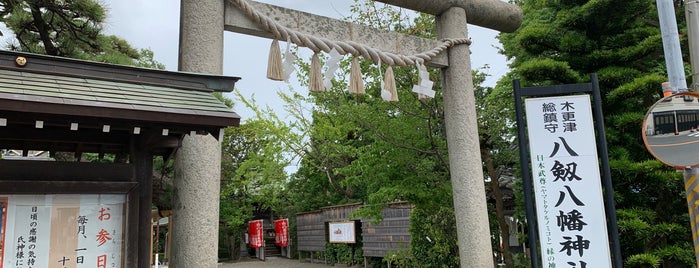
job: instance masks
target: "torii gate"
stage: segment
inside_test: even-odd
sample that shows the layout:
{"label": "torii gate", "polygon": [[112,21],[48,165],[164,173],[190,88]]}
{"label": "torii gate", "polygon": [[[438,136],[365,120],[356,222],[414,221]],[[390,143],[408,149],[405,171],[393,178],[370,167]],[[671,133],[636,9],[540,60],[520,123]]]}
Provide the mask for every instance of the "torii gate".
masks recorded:
{"label": "torii gate", "polygon": [[[446,132],[455,207],[459,252],[462,267],[494,267],[491,247],[476,114],[471,71],[470,53],[468,45],[455,45],[424,63],[442,69]],[[184,139],[176,164],[172,254],[171,267],[216,267],[217,250],[220,162],[220,147],[216,140],[209,136],[195,135]],[[274,37],[241,11],[235,0],[181,0],[179,71],[222,74],[223,64],[223,30],[270,38]],[[349,40],[388,52],[405,55],[414,55],[436,47],[440,42],[392,32],[384,31],[297,11],[259,3],[250,2],[253,7],[290,29],[303,33],[333,40]],[[386,3],[436,16],[439,39],[450,38],[454,39],[467,38],[467,22],[476,25],[500,31],[511,32],[518,28],[522,20],[522,14],[518,7],[498,0],[377,0]]]}

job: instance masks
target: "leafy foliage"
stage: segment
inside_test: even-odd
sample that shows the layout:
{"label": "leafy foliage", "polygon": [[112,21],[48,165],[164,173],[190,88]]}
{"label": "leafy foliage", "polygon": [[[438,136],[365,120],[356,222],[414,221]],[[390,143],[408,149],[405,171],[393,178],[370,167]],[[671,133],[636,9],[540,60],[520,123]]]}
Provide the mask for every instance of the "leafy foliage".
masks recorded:
{"label": "leafy foliage", "polygon": [[[230,254],[233,259],[237,259],[240,247],[239,240],[246,229],[248,221],[265,216],[270,212],[275,212],[281,215],[288,215],[298,212],[293,206],[289,206],[288,196],[295,194],[288,191],[288,175],[286,169],[290,164],[290,158],[289,143],[298,138],[296,134],[290,132],[290,128],[275,115],[269,108],[261,110],[252,100],[244,99],[240,93],[236,92],[238,99],[245,105],[255,111],[255,117],[249,119],[239,126],[226,128],[222,144],[222,166],[220,215],[221,221],[225,223],[226,236],[230,238]],[[232,101],[221,96],[227,104],[232,105]]]}
{"label": "leafy foliage", "polygon": [[[394,103],[385,102],[380,97],[380,87],[376,73],[385,71],[364,61],[362,68],[366,82],[367,95],[354,95],[343,91],[348,86],[342,78],[347,76],[348,68],[341,68],[331,90],[323,93],[304,96],[297,94],[286,98],[316,105],[310,113],[311,119],[299,118],[297,128],[308,137],[305,146],[296,151],[303,152],[301,166],[294,180],[304,182],[303,187],[309,183],[316,185],[328,185],[338,195],[328,200],[340,200],[344,203],[362,202],[368,205],[358,213],[369,218],[380,218],[380,212],[385,203],[400,200],[410,201],[421,206],[451,206],[451,190],[448,178],[446,143],[444,136],[443,108],[441,104],[441,96],[428,100],[421,100],[409,90],[417,79],[415,68],[394,68],[401,101]],[[380,8],[369,2],[362,10],[368,11],[355,18],[356,22],[372,23],[385,20],[376,20],[374,16],[387,16],[389,21],[402,16],[401,11],[387,6]],[[405,23],[398,26],[389,22],[383,27],[407,29]],[[307,74],[308,65],[302,62],[302,75]],[[430,78],[439,81],[436,73]],[[346,60],[341,67],[347,67]],[[421,17],[415,20],[425,20]]]}
{"label": "leafy foliage", "polygon": [[282,137],[288,134],[288,129],[275,117],[263,118],[263,113],[258,110],[258,117],[248,120],[239,127],[226,128],[222,145],[222,161],[221,216],[226,223],[232,226],[244,226],[253,216],[252,209],[256,207],[262,209],[282,209],[287,176],[285,169],[289,164],[289,159],[284,155],[285,149]]}
{"label": "leafy foliage", "polygon": [[[599,77],[610,160],[623,256],[627,267],[684,267],[694,265],[690,249],[686,245],[691,239],[681,176],[652,158],[645,148],[639,131],[646,111],[661,95],[661,82],[666,81],[660,30],[654,1],[641,0],[615,1],[599,0],[581,1],[518,0],[525,15],[522,27],[514,33],[500,35],[504,53],[511,61],[511,74],[500,82],[508,85],[512,78],[519,78],[524,86],[578,83],[587,81],[589,73],[597,73]],[[684,19],[682,6],[676,2],[678,25],[683,25]]]}
{"label": "leafy foliage", "polygon": [[656,256],[652,254],[636,254],[638,255],[631,256],[626,262],[626,267],[651,268],[655,268],[660,267],[661,259]]}
{"label": "leafy foliage", "polygon": [[103,24],[108,14],[98,1],[92,0],[27,0],[23,1],[9,0],[1,0],[0,5],[0,22],[4,23],[14,34],[16,42],[11,42],[7,48],[11,50],[57,56],[117,64],[137,66],[151,68],[164,69],[164,65],[153,60],[153,52],[148,49],[136,49],[131,47],[128,42],[116,36],[102,34]]}
{"label": "leafy foliage", "polygon": [[421,209],[415,209],[411,216],[411,225],[410,229],[411,235],[411,252],[415,259],[413,267],[459,267],[459,256],[456,245],[457,241],[456,232],[456,223],[453,209],[444,207],[440,207],[433,210]]}
{"label": "leafy foliage", "polygon": [[350,244],[337,244],[327,243],[325,253],[328,258],[328,260],[331,265],[338,264],[343,264],[348,266],[363,263],[363,254],[362,248],[356,245]]}
{"label": "leafy foliage", "polygon": [[[346,92],[347,85],[348,59],[342,63],[331,90],[321,93],[284,95],[288,104],[309,103],[315,104],[305,117],[297,113],[297,130],[307,138],[295,152],[302,152],[301,166],[290,182],[290,199],[294,205],[301,204],[308,209],[317,209],[323,206],[361,202],[365,206],[353,215],[381,220],[380,212],[389,201],[407,201],[415,205],[411,226],[411,236],[418,240],[412,241],[409,254],[397,254],[389,260],[414,267],[458,267],[458,254],[444,122],[444,111],[439,74],[434,69],[429,76],[438,90],[434,99],[421,99],[410,90],[417,80],[415,67],[394,68],[400,102],[385,102],[380,97],[380,79],[377,74],[386,70],[367,62],[362,63],[367,95],[355,95]],[[502,120],[503,116],[514,111],[505,105],[512,101],[502,101],[507,92],[477,87],[478,108],[488,112],[480,118],[488,129],[482,139],[496,166],[514,161],[510,143],[512,136],[512,121]],[[427,15],[416,15],[412,24],[406,24],[409,19],[403,17],[402,11],[388,6],[369,2],[354,7],[357,14],[352,21],[377,27],[400,31],[426,37],[434,37],[434,18]],[[300,81],[307,81],[309,65],[300,61]],[[474,84],[481,84],[485,78],[483,74],[475,73]],[[432,242],[425,242],[425,234],[435,238]],[[304,191],[314,191],[310,195]]]}

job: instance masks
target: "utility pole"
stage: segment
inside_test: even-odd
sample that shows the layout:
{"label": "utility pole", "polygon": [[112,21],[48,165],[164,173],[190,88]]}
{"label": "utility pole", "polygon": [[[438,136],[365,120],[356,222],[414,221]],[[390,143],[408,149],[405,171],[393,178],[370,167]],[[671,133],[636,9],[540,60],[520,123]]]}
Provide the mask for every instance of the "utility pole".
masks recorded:
{"label": "utility pole", "polygon": [[664,53],[668,77],[670,83],[675,92],[682,90],[687,89],[681,50],[679,40],[679,36],[677,24],[675,16],[675,12],[673,0],[656,0],[662,37]]}
{"label": "utility pole", "polygon": [[[692,83],[689,91],[699,91],[699,0],[685,0],[685,12],[688,34]],[[697,185],[691,182],[696,180],[699,173],[698,168],[687,168],[684,172],[685,190],[686,190],[688,206],[690,218],[690,222],[692,229],[695,260],[699,266],[699,238],[696,230],[697,226],[696,218],[699,213],[697,205],[697,200],[699,197],[697,194]]]}
{"label": "utility pole", "polygon": [[690,57],[691,73],[691,86],[689,89],[692,91],[699,91],[699,0],[685,0],[685,12],[688,35]]}

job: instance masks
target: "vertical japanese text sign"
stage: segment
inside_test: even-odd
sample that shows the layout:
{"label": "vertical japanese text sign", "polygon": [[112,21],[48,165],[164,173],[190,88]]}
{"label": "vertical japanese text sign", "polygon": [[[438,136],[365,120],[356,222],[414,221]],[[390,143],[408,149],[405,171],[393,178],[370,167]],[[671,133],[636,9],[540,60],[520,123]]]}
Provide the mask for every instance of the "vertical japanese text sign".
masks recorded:
{"label": "vertical japanese text sign", "polygon": [[529,98],[525,100],[527,131],[529,138],[530,152],[539,235],[543,267],[611,267],[611,262],[597,151],[590,99],[590,95],[571,95],[564,96],[537,98]]}
{"label": "vertical japanese text sign", "polygon": [[289,245],[288,219],[282,219],[274,221],[275,233],[275,245],[282,247],[285,247]]}
{"label": "vertical japanese text sign", "polygon": [[119,268],[123,266],[123,255],[124,235],[123,231],[125,196],[116,194],[101,194],[67,195],[14,195],[0,196],[4,201],[7,208],[4,216],[6,229],[3,238],[4,254],[2,267],[26,268],[45,267],[80,268],[88,267],[103,268]]}
{"label": "vertical japanese text sign", "polygon": [[250,241],[250,247],[255,248],[259,248],[263,246],[263,220],[257,220],[253,221],[249,222],[248,230]]}

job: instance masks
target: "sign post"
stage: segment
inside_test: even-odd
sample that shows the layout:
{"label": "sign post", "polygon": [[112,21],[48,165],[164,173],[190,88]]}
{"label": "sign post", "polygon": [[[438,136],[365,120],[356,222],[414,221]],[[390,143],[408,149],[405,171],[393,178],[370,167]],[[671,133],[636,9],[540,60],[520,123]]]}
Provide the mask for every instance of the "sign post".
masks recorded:
{"label": "sign post", "polygon": [[684,179],[686,194],[686,198],[688,206],[690,219],[690,224],[692,232],[693,243],[694,247],[695,259],[698,266],[699,266],[699,240],[697,228],[697,213],[699,213],[699,180],[696,179],[699,178],[699,169],[695,168],[689,168],[685,169],[684,174]]}

